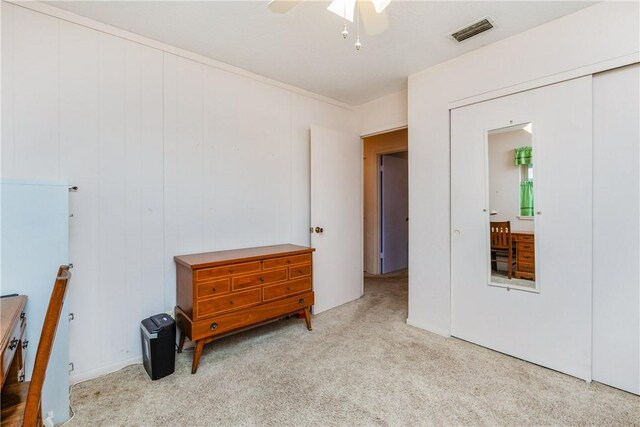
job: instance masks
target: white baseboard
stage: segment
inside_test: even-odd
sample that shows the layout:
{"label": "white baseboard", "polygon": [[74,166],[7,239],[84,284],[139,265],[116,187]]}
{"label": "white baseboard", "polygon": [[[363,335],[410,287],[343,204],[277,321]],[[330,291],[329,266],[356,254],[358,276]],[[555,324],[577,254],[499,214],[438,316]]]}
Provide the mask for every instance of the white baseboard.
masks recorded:
{"label": "white baseboard", "polygon": [[406,323],[411,326],[426,330],[428,331],[447,338],[451,337],[450,330],[438,327],[425,323],[415,321],[411,319],[407,318]]}
{"label": "white baseboard", "polygon": [[142,356],[138,355],[129,359],[124,360],[88,371],[70,375],[70,385],[72,385],[108,374],[119,370],[127,366],[138,364],[142,364]]}

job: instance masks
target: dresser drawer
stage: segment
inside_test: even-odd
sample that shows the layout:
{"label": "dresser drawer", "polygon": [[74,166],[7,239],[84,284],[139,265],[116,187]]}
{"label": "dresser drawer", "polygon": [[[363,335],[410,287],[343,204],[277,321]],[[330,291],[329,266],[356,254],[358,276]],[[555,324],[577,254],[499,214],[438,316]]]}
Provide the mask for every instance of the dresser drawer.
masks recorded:
{"label": "dresser drawer", "polygon": [[256,286],[283,281],[287,279],[287,270],[284,269],[258,273],[250,275],[237,277],[233,277],[233,290],[235,291]]}
{"label": "dresser drawer", "polygon": [[535,237],[533,234],[529,235],[530,234],[518,234],[517,237],[517,241],[526,241],[533,242]]}
{"label": "dresser drawer", "polygon": [[198,340],[222,334],[254,324],[277,318],[287,314],[299,312],[306,307],[311,307],[314,303],[314,296],[313,292],[307,292],[292,297],[268,302],[261,304],[250,309],[226,313],[199,320],[192,323],[187,320],[179,310],[176,314],[178,324],[189,332],[189,338],[193,340]]}
{"label": "dresser drawer", "polygon": [[524,251],[528,251],[533,252],[535,248],[535,244],[531,241],[519,241],[516,243],[517,251],[519,252]]}
{"label": "dresser drawer", "polygon": [[202,317],[239,309],[259,304],[261,301],[260,288],[247,291],[239,292],[197,301],[197,311],[198,317]]}
{"label": "dresser drawer", "polygon": [[207,268],[196,270],[196,281],[208,280],[221,277],[228,276],[234,274],[242,274],[260,270],[260,262],[258,261],[245,263],[231,264],[226,266]]}
{"label": "dresser drawer", "polygon": [[516,268],[519,271],[527,272],[531,273],[535,273],[535,265],[534,263],[522,262],[518,262]]}
{"label": "dresser drawer", "polygon": [[263,287],[263,300],[266,301],[274,300],[306,291],[311,290],[311,278],[304,278],[275,285],[267,286]]}
{"label": "dresser drawer", "polygon": [[517,253],[517,261],[519,262],[530,263],[534,263],[535,261],[535,256],[533,251],[520,251],[518,252]]}
{"label": "dresser drawer", "polygon": [[312,270],[311,265],[299,265],[301,266],[297,266],[291,267],[289,269],[289,278],[292,279],[299,277],[303,277],[310,276]]}
{"label": "dresser drawer", "polygon": [[225,278],[206,282],[202,282],[197,285],[197,293],[196,297],[201,298],[224,294],[230,292],[230,286],[231,278]]}
{"label": "dresser drawer", "polygon": [[264,269],[270,269],[274,268],[300,264],[311,264],[311,254],[305,254],[301,255],[287,257],[268,259],[263,261],[263,265]]}

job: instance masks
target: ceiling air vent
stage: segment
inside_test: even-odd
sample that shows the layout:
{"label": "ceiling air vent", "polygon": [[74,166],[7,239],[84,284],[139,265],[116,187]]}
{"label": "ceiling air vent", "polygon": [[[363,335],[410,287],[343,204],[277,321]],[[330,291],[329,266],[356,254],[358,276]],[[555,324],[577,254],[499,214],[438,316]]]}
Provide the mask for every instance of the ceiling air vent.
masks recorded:
{"label": "ceiling air vent", "polygon": [[456,40],[457,42],[461,42],[491,29],[495,27],[494,21],[490,17],[486,17],[465,27],[455,32],[449,34],[449,36]]}

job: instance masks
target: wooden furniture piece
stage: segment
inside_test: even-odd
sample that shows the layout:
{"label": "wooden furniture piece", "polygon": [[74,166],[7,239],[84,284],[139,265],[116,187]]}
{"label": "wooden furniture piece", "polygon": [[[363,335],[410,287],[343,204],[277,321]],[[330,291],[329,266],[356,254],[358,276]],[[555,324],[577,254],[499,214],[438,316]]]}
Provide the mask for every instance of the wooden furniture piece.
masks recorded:
{"label": "wooden furniture piece", "polygon": [[514,275],[517,278],[521,278],[535,280],[535,236],[533,231],[512,231],[512,238],[515,243],[516,251],[516,267]]}
{"label": "wooden furniture piece", "polygon": [[497,270],[497,258],[501,256],[507,258],[507,274],[509,279],[511,279],[513,274],[512,273],[515,261],[515,256],[512,239],[510,221],[503,221],[501,222],[490,222],[491,259],[492,270]]}
{"label": "wooden furniture piece", "polygon": [[192,366],[192,375],[196,372],[204,345],[224,335],[277,318],[297,313],[304,313],[307,327],[311,331],[310,307],[314,304],[312,280],[312,248],[287,244],[281,245],[197,254],[176,256],[177,294],[176,320],[181,333],[178,349],[181,353],[186,337],[196,343]]}
{"label": "wooden furniture piece", "polygon": [[71,274],[68,270],[68,266],[61,266],[58,271],[45,317],[36,355],[31,381],[8,384],[2,389],[1,418],[1,426],[22,426],[29,427],[42,425],[41,394],[48,364],[62,308]]}
{"label": "wooden furniture piece", "polygon": [[2,380],[0,387],[3,388],[5,384],[13,384],[24,380],[24,368],[25,352],[28,342],[25,338],[26,323],[25,308],[27,300],[27,296],[21,295],[2,298],[0,302],[1,317],[0,321],[1,339],[0,348],[1,354],[0,361],[2,373]]}

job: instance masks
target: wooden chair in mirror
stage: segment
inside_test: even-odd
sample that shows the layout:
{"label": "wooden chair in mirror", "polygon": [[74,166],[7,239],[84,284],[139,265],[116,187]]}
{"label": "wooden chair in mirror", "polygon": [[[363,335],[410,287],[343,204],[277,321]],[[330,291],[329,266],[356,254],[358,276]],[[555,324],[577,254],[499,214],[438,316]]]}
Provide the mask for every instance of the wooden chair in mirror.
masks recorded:
{"label": "wooden chair in mirror", "polygon": [[510,221],[504,221],[500,222],[490,222],[491,257],[491,265],[492,271],[498,271],[498,260],[502,262],[506,261],[507,267],[507,276],[510,280],[513,276],[513,272],[516,260],[515,249],[512,238]]}

